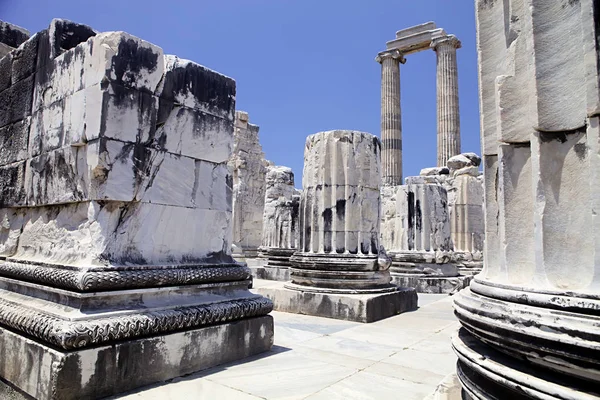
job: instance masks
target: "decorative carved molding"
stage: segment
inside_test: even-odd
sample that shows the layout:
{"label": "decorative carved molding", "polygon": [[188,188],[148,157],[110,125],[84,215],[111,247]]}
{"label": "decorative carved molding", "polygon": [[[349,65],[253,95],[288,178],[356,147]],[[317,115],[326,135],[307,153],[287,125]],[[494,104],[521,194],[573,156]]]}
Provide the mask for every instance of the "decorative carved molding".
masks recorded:
{"label": "decorative carved molding", "polygon": [[375,61],[381,64],[383,60],[391,58],[395,60],[397,60],[402,64],[406,63],[406,60],[403,55],[399,50],[387,50],[389,51],[384,51],[379,53],[375,59]]}
{"label": "decorative carved molding", "polygon": [[27,263],[8,260],[0,263],[0,276],[7,277],[80,292],[89,292],[111,290],[172,286],[219,282],[229,282],[250,279],[251,274],[249,268],[239,264],[222,264],[159,266],[112,267],[112,268],[101,267],[82,269],[67,266],[36,263]]}
{"label": "decorative carved molding", "polygon": [[437,51],[441,49],[458,49],[462,47],[461,41],[454,35],[447,35],[432,39],[430,47]]}
{"label": "decorative carved molding", "polygon": [[224,323],[244,318],[249,318],[265,315],[272,311],[273,305],[271,301],[262,297],[252,298],[180,308],[139,313],[120,316],[81,321],[67,321],[45,313],[37,311],[14,302],[4,300],[0,300],[0,325],[16,330],[65,350],[69,350],[108,344],[123,340],[129,340],[216,324]]}

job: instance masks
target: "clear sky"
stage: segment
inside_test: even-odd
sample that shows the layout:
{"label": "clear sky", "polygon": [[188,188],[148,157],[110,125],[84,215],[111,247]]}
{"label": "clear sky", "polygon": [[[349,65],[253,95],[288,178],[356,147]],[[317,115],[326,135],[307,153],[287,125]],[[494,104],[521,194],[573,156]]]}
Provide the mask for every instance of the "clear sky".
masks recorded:
{"label": "clear sky", "polygon": [[[260,139],[267,159],[292,168],[296,175],[296,186],[301,188],[305,136],[321,131],[335,129],[354,129],[380,135],[380,65],[373,60],[378,52],[385,49],[385,42],[394,38],[397,30],[430,21],[460,38],[463,47],[458,50],[458,68],[461,120],[462,150],[480,153],[474,4],[473,0],[195,0],[0,0],[0,19],[22,26],[33,33],[46,28],[52,18],[64,18],[87,24],[100,31],[123,30],[158,45],[167,53],[190,59],[234,78],[237,83],[237,109],[249,112],[251,122],[260,125]],[[431,50],[407,56],[407,63],[401,66],[401,97],[402,105],[404,176],[418,175],[421,168],[436,166],[436,58]]]}

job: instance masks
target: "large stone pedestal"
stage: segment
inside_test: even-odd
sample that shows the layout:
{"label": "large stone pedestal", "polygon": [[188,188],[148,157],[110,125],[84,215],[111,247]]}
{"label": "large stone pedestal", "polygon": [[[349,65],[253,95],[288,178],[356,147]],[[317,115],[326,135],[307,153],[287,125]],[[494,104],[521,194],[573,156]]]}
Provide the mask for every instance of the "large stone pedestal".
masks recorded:
{"label": "large stone pedestal", "polygon": [[87,26],[54,19],[49,28],[30,38],[0,60],[3,82],[9,87],[0,89],[0,356],[0,377],[29,395],[42,400],[103,397],[268,350],[273,339],[272,302],[248,291],[251,271],[231,258],[231,179],[225,165],[231,151],[236,82],[198,64],[164,54],[161,48],[123,32],[99,33]]}

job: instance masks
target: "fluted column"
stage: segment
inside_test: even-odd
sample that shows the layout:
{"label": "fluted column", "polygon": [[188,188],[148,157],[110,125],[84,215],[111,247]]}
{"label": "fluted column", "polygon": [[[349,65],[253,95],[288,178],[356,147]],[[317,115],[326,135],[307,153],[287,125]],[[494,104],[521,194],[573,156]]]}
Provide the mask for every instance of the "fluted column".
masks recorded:
{"label": "fluted column", "polygon": [[379,264],[380,178],[380,143],[376,136],[363,132],[337,130],[314,134],[307,138],[304,157],[303,190],[301,199],[300,236],[301,246],[290,260],[293,266],[291,273],[292,284],[286,287],[308,291],[307,287],[327,288],[341,292],[361,290],[394,290],[390,284],[389,265]]}
{"label": "fluted column", "polygon": [[381,92],[381,122],[382,160],[382,183],[385,185],[402,185],[402,135],[401,120],[400,97],[400,75],[399,64],[406,62],[401,52],[397,50],[392,50],[379,53],[375,60],[382,65]]}
{"label": "fluted column", "polygon": [[437,55],[437,166],[445,166],[448,159],[453,156],[460,154],[461,143],[460,142],[460,123],[458,89],[458,82],[456,50],[461,47],[461,42],[453,35],[449,35],[443,37],[434,39],[431,45]]}

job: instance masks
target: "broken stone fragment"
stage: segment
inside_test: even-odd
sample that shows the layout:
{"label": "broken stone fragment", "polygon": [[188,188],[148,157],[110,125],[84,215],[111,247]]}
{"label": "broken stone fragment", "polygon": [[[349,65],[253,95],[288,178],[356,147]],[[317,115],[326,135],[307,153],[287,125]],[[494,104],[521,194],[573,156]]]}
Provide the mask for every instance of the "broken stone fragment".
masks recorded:
{"label": "broken stone fragment", "polygon": [[469,159],[474,166],[479,166],[481,163],[481,157],[475,153],[471,152],[466,152],[468,153],[461,153],[461,155],[462,155]]}
{"label": "broken stone fragment", "polygon": [[446,167],[430,167],[432,168],[427,168],[421,169],[420,174],[420,176],[427,176],[444,175],[448,175],[450,170]]}
{"label": "broken stone fragment", "polygon": [[453,177],[455,177],[461,175],[468,175],[476,177],[480,175],[481,175],[481,173],[478,168],[479,167],[473,166],[467,166],[453,171]]}
{"label": "broken stone fragment", "polygon": [[474,165],[471,160],[464,155],[463,154],[459,154],[448,159],[447,164],[447,165],[450,170],[457,170],[465,167]]}

